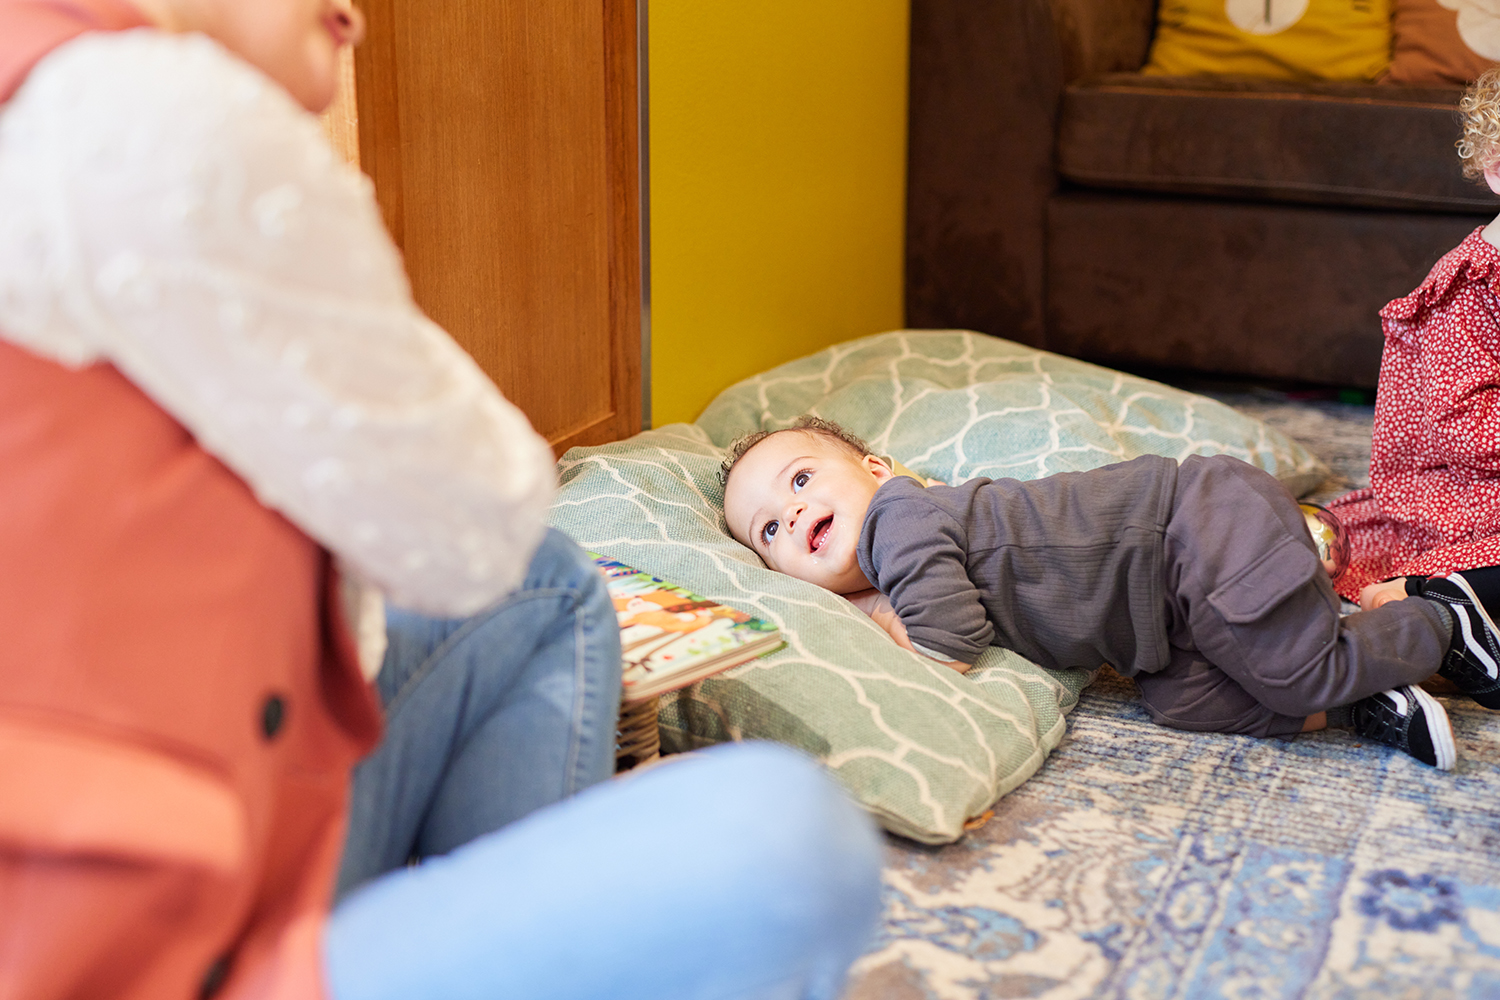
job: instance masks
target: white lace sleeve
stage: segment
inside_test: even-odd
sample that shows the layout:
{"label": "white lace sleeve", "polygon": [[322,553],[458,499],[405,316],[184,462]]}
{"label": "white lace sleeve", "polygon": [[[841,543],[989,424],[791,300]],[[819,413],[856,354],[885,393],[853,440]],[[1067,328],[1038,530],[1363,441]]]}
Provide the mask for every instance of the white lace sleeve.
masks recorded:
{"label": "white lace sleeve", "polygon": [[206,38],[144,31],[86,36],[47,56],[0,115],[0,335],[72,366],[106,358],[180,421],[271,505],[333,551],[396,603],[433,614],[467,615],[519,583],[541,535],[556,476],[549,447],[463,351],[413,305],[398,253],[384,231],[368,180],[339,161],[315,121],[279,88]]}

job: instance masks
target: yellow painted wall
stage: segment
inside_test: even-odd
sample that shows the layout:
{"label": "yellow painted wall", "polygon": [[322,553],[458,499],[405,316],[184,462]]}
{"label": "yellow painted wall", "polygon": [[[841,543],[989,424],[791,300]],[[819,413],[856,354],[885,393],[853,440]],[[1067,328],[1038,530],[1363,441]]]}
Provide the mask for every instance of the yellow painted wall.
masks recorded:
{"label": "yellow painted wall", "polygon": [[693,420],[720,390],[744,377],[843,340],[901,326],[909,0],[649,0],[652,423]]}

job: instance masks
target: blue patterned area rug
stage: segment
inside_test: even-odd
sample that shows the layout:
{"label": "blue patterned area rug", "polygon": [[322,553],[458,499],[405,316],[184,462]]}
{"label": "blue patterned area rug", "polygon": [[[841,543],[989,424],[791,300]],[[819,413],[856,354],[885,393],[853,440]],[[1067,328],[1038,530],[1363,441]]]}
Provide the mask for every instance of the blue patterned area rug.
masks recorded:
{"label": "blue patterned area rug", "polygon": [[[949,1000],[1117,998],[1136,1000],[1331,1000],[1335,998],[1500,998],[1500,717],[1456,698],[1444,698],[1457,738],[1459,765],[1446,774],[1345,733],[1310,734],[1286,741],[1182,733],[1154,726],[1137,703],[1133,683],[1105,670],[1069,718],[1069,737],[1034,777],[999,802],[992,817],[955,844],[936,849],[890,838],[885,876],[886,916],[876,947],[857,963],[847,1000]],[[1335,476],[1314,495],[1325,500],[1366,482],[1371,407],[1258,392],[1216,395],[1309,444],[1334,466]]]}

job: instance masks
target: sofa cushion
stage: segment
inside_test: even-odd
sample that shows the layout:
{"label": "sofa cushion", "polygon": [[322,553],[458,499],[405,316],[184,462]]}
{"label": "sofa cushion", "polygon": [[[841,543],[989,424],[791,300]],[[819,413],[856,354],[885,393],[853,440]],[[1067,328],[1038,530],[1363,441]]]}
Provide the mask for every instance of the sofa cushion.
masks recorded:
{"label": "sofa cushion", "polygon": [[1454,147],[1459,131],[1455,110],[1460,89],[1329,83],[1291,83],[1245,78],[1168,77],[1116,72],[1067,86],[1063,98],[1057,148],[1058,171],[1065,179],[1091,188],[1126,188],[1238,198],[1465,212],[1495,210],[1496,200],[1485,188],[1463,180]]}
{"label": "sofa cushion", "polygon": [[1494,216],[1405,211],[1354,211],[1285,204],[1255,204],[1139,194],[1072,191],[1050,199],[1048,206],[1048,348],[1108,365],[1182,369],[1360,387],[1376,386],[1383,343],[1378,309],[1420,284],[1433,262]]}

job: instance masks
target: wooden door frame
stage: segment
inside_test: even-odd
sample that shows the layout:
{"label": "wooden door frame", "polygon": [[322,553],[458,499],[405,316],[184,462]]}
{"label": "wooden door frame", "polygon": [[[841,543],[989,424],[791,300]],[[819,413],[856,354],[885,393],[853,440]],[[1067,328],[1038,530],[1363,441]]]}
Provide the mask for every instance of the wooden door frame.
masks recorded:
{"label": "wooden door frame", "polygon": [[[648,423],[648,381],[649,321],[646,312],[646,268],[644,210],[646,194],[643,132],[645,121],[644,52],[645,0],[635,0],[593,0],[601,11],[606,42],[604,54],[605,148],[609,189],[607,231],[610,410],[574,425],[552,428],[547,436],[558,454],[575,445],[598,444],[632,435]],[[403,196],[401,114],[397,76],[399,71],[394,0],[362,0],[370,30],[355,57],[360,166],[374,183],[384,222],[397,246],[406,252],[406,204]]]}

